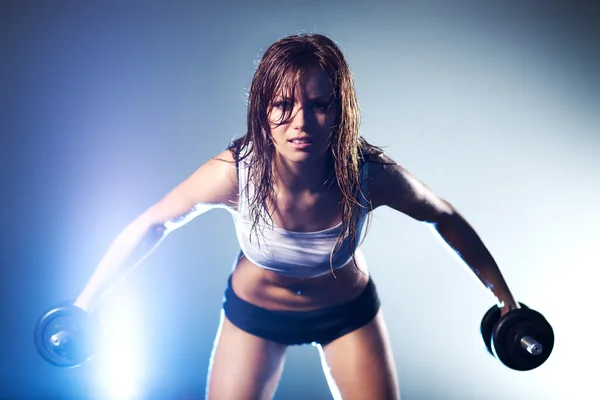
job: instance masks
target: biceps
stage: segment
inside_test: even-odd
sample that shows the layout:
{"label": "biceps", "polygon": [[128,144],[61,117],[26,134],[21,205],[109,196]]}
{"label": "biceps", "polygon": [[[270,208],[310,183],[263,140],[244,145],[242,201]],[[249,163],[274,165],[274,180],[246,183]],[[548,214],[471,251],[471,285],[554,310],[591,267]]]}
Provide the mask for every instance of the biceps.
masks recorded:
{"label": "biceps", "polygon": [[229,166],[221,161],[211,161],[200,168],[157,203],[147,212],[153,223],[164,225],[169,229],[174,229],[184,225],[198,216],[213,208],[230,206],[230,202],[235,201],[236,191],[236,183],[231,179]]}

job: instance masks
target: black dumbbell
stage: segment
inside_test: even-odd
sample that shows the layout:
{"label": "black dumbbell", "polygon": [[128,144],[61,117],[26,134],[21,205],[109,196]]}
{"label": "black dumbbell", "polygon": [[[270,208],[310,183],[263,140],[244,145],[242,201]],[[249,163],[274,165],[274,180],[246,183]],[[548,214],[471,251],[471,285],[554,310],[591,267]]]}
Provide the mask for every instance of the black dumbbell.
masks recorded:
{"label": "black dumbbell", "polygon": [[[496,324],[499,320],[501,315],[501,310],[498,306],[493,306],[487,311],[482,320],[480,328],[481,334],[487,349],[490,354],[494,356],[491,343],[493,330]],[[521,308],[528,308],[525,304],[519,303]]]}
{"label": "black dumbbell", "polygon": [[554,344],[554,334],[551,326],[542,314],[520,303],[522,308],[513,310],[500,318],[500,308],[493,306],[484,316],[481,323],[481,334],[488,351],[509,368],[521,371],[526,371],[539,367],[550,357]]}
{"label": "black dumbbell", "polygon": [[88,312],[72,304],[64,304],[48,311],[39,319],[34,331],[34,340],[37,350],[44,359],[51,364],[60,367],[76,367],[89,360],[94,356],[99,338],[99,324]]}

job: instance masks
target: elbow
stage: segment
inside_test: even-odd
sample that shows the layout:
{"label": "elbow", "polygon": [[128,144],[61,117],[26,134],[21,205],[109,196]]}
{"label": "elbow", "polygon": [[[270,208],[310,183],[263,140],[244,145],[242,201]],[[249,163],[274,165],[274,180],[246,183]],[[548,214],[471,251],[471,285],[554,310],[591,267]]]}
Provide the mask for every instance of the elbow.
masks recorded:
{"label": "elbow", "polygon": [[154,236],[160,239],[161,238],[165,236],[170,232],[167,228],[166,224],[162,223],[155,223],[148,228],[148,231]]}
{"label": "elbow", "polygon": [[442,205],[438,209],[434,216],[429,222],[438,230],[441,228],[454,225],[462,219],[462,217],[454,207],[453,205],[446,201],[442,199]]}
{"label": "elbow", "polygon": [[149,209],[138,217],[132,224],[137,228],[135,229],[143,232],[144,236],[146,235],[151,236],[157,238],[161,238],[167,234],[169,230],[168,231],[167,223],[156,218],[155,213],[152,212],[152,209]]}
{"label": "elbow", "polygon": [[145,224],[142,226],[140,226],[141,231],[140,232],[141,241],[144,243],[145,248],[151,249],[163,240],[167,236],[169,232],[165,225],[156,223],[154,224]]}

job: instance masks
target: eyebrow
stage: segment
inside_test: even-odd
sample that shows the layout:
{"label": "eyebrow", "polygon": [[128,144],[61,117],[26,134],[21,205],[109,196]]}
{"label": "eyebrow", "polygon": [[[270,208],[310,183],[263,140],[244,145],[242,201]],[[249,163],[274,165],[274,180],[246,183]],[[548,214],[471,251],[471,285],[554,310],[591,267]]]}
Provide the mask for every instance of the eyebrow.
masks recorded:
{"label": "eyebrow", "polygon": [[318,99],[327,98],[331,98],[334,96],[331,94],[321,94],[323,95],[318,95],[309,99],[311,101],[317,100]]}

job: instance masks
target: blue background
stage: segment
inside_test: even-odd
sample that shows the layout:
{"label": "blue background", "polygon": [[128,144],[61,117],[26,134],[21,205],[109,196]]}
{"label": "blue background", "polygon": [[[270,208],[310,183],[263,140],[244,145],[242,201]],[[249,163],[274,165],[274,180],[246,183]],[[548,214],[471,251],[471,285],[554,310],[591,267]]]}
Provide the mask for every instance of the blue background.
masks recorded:
{"label": "blue background", "polygon": [[[480,319],[495,300],[425,227],[391,210],[377,210],[363,248],[382,300],[392,342],[403,399],[594,399],[600,351],[593,338],[598,328],[596,298],[600,250],[598,233],[600,194],[600,9],[596,1],[352,1],[254,2],[4,1],[0,5],[0,378],[0,399],[150,399],[195,398],[203,396],[210,352],[218,324],[222,294],[238,247],[231,218],[224,210],[211,211],[171,235],[149,259],[114,290],[98,312],[106,325],[106,339],[98,359],[75,369],[58,369],[44,362],[34,350],[32,334],[36,320],[48,307],[76,297],[112,240],[127,223],[245,131],[245,98],[257,59],[273,41],[298,32],[320,32],[338,41],[352,68],[363,113],[362,134],[458,208],[475,227],[496,258],[516,298],[541,311],[554,326],[557,341],[554,353],[545,365],[528,373],[510,371],[487,354],[478,332]],[[290,349],[276,399],[330,398],[316,349],[309,346]]]}

